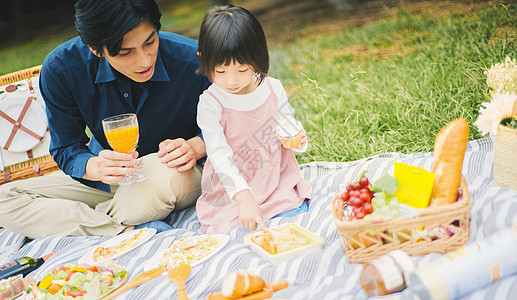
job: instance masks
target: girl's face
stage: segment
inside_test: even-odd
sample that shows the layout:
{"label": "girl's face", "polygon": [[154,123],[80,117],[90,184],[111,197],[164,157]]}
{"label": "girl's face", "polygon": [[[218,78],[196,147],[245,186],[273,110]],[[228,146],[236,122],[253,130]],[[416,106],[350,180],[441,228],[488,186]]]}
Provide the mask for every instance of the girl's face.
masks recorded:
{"label": "girl's face", "polygon": [[227,91],[233,94],[247,94],[255,90],[258,85],[258,81],[251,66],[245,64],[241,64],[236,61],[232,61],[229,65],[219,65],[215,67],[214,72],[212,76],[213,83],[217,85],[218,87]]}

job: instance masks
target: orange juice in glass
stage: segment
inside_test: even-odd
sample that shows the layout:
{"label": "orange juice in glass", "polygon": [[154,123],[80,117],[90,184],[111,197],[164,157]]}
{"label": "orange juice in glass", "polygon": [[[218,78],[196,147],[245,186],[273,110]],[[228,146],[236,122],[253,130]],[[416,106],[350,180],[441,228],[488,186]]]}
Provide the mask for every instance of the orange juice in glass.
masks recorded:
{"label": "orange juice in glass", "polygon": [[276,131],[278,137],[282,143],[283,146],[288,149],[296,148],[300,147],[303,134],[303,128],[302,123],[294,119],[288,121],[284,121],[278,124]]}
{"label": "orange juice in glass", "polygon": [[[135,151],[139,137],[139,128],[136,114],[132,113],[123,114],[114,116],[102,120],[103,129],[107,140],[112,149],[117,152],[130,154]],[[142,181],[147,177],[142,174],[126,174],[124,179],[118,184],[125,185]]]}

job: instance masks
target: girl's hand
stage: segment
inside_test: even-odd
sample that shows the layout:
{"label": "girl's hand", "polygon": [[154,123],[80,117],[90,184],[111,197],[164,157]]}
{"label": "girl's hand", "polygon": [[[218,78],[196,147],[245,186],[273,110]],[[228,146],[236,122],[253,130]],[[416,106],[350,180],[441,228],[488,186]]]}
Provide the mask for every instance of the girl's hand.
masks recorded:
{"label": "girl's hand", "polygon": [[117,183],[123,180],[125,174],[133,174],[137,172],[136,166],[138,165],[138,152],[136,151],[131,154],[120,153],[110,150],[102,150],[97,157],[93,157],[88,160],[86,166],[86,170],[83,178],[89,180],[96,181],[100,181],[107,184]]}
{"label": "girl's hand", "polygon": [[300,150],[304,148],[307,142],[307,134],[304,128],[302,131],[302,137],[300,141],[300,145],[295,149],[300,149]]}
{"label": "girl's hand", "polygon": [[159,144],[159,150],[157,154],[161,158],[161,162],[165,164],[170,168],[177,167],[179,172],[187,171],[195,165],[197,160],[205,155],[205,148],[204,143],[199,137],[195,137],[187,141],[182,138],[178,138],[173,140],[167,139]]}
{"label": "girl's hand", "polygon": [[239,204],[240,210],[239,214],[239,218],[242,224],[247,228],[251,230],[257,229],[257,225],[264,226],[262,215],[260,208],[251,194],[249,190],[243,190],[236,194],[234,198]]}

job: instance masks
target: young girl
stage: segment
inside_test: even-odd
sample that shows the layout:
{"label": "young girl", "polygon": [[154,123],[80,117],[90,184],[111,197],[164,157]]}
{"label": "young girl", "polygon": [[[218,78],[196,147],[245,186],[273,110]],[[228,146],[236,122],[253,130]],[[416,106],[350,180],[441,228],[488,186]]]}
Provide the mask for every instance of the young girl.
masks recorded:
{"label": "young girl", "polygon": [[[248,11],[240,7],[226,6],[215,8],[208,12],[203,21],[200,29],[198,55],[200,63],[200,73],[207,76],[213,84],[200,96],[197,120],[205,141],[208,158],[204,167],[202,178],[202,194],[197,202],[197,212],[201,225],[201,231],[208,233],[224,233],[242,225],[253,231],[258,225],[264,226],[263,221],[278,216],[291,216],[308,210],[308,201],[311,191],[311,185],[300,176],[300,170],[292,150],[283,147],[275,131],[279,124],[299,124],[294,118],[294,112],[288,102],[286,93],[280,81],[267,76],[269,61],[267,45],[263,29],[255,17]],[[303,152],[307,145],[306,132],[300,127],[301,143],[296,149]]]}

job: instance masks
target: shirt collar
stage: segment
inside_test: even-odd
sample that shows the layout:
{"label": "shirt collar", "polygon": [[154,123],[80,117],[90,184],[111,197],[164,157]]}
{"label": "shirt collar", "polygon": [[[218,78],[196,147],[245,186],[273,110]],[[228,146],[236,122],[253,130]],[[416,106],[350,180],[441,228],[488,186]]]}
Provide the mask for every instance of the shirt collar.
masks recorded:
{"label": "shirt collar", "polygon": [[[107,60],[103,57],[101,57],[99,63],[99,67],[96,78],[95,83],[103,83],[113,81],[118,79],[117,72],[111,66]],[[157,57],[155,65],[155,70],[153,76],[149,81],[170,81],[170,79],[165,68],[161,55],[159,50]]]}

